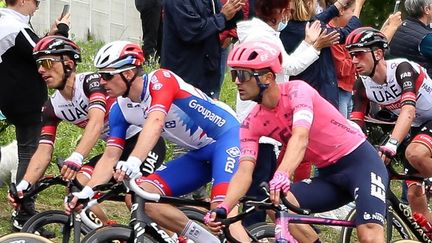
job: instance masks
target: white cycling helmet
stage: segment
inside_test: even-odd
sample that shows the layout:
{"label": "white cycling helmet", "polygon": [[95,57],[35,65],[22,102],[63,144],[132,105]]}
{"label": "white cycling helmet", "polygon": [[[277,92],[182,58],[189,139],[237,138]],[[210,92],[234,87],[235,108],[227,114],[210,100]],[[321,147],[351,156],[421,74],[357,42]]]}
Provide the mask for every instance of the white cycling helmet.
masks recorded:
{"label": "white cycling helmet", "polygon": [[98,69],[107,68],[112,68],[117,69],[127,65],[141,66],[144,61],[144,55],[142,50],[140,46],[134,43],[127,41],[115,41],[110,43],[109,43],[100,48],[94,59],[94,64]]}

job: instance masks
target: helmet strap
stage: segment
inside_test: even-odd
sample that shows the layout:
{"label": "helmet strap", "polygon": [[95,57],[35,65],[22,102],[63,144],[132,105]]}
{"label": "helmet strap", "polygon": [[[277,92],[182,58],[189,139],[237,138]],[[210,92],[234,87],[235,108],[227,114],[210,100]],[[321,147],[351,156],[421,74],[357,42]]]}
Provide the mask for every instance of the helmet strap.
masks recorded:
{"label": "helmet strap", "polygon": [[263,92],[267,89],[269,85],[267,84],[265,84],[261,83],[261,82],[258,76],[254,76],[256,80],[257,86],[258,84],[259,90],[260,90],[258,94],[253,100],[254,101],[260,104],[262,101],[263,96]]}
{"label": "helmet strap", "polygon": [[122,74],[124,73],[120,73],[120,75],[123,81],[125,82],[126,86],[126,90],[124,94],[121,96],[125,98],[128,97],[130,89],[131,86],[133,81],[137,78],[138,74],[138,72],[135,72],[134,76],[129,80]]}
{"label": "helmet strap", "polygon": [[371,72],[368,76],[371,78],[374,76],[376,69],[377,63],[378,65],[379,60],[376,59],[374,53],[373,54],[374,49],[372,47],[371,49],[371,53],[373,58],[374,64],[373,68]]}
{"label": "helmet strap", "polygon": [[61,62],[63,67],[63,77],[62,79],[61,86],[57,89],[62,90],[65,88],[66,84],[66,83],[68,79],[71,75],[72,71],[72,69],[66,65],[65,66],[63,55],[61,55],[60,58],[61,58]]}

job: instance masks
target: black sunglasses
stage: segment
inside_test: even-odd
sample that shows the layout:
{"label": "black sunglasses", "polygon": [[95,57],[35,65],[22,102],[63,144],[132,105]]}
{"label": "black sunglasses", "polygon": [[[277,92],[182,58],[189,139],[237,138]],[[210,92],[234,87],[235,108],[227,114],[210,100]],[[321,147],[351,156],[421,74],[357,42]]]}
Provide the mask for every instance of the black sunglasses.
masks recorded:
{"label": "black sunglasses", "polygon": [[366,53],[372,52],[372,50],[355,50],[357,51],[353,51],[349,52],[349,53],[351,57],[352,58],[356,57],[357,59],[362,58],[363,58]]}
{"label": "black sunglasses", "polygon": [[129,67],[121,69],[120,69],[109,71],[98,71],[98,73],[101,77],[104,80],[108,81],[112,79],[113,79],[114,76],[128,70],[134,69],[136,67]]}
{"label": "black sunglasses", "polygon": [[239,82],[242,83],[249,80],[253,77],[259,78],[258,77],[272,71],[268,70],[258,71],[252,71],[236,69],[232,69],[234,70],[231,70],[231,74],[232,82],[235,82],[237,78]]}

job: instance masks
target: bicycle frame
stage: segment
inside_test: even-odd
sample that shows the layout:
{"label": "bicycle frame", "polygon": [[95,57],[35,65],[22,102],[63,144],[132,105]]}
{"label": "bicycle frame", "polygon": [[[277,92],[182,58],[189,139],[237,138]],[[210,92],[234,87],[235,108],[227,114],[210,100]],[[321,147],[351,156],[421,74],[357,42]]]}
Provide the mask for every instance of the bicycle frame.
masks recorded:
{"label": "bicycle frame", "polygon": [[276,210],[276,226],[275,237],[276,243],[297,242],[293,237],[289,231],[288,227],[288,223],[305,224],[309,224],[324,225],[333,226],[356,227],[355,223],[351,221],[320,217],[316,217],[308,215],[302,215],[290,213],[286,209],[281,210]]}
{"label": "bicycle frame", "polygon": [[133,230],[133,234],[134,242],[144,242],[144,233],[149,235],[159,242],[176,243],[169,235],[164,229],[163,229],[155,222],[145,213],[145,204],[148,200],[150,202],[169,203],[175,205],[185,205],[198,206],[203,207],[210,208],[210,204],[208,202],[198,201],[180,198],[164,196],[154,193],[149,193],[143,190],[136,184],[134,179],[128,181],[124,181],[127,187],[131,189],[133,204],[132,202],[131,215],[131,219],[129,225]]}
{"label": "bicycle frame", "polygon": [[[423,242],[432,243],[432,240],[428,236],[421,226],[416,222],[412,216],[410,207],[402,203],[396,196],[392,191],[388,190],[388,194],[387,197],[389,202],[392,207],[393,211],[401,218],[411,231],[417,238]],[[403,226],[397,224],[393,224],[397,229],[400,233],[408,238],[408,232],[404,232]],[[386,232],[391,234],[391,229]],[[391,227],[392,227],[392,224],[387,224]],[[390,216],[391,218],[391,213]]]}

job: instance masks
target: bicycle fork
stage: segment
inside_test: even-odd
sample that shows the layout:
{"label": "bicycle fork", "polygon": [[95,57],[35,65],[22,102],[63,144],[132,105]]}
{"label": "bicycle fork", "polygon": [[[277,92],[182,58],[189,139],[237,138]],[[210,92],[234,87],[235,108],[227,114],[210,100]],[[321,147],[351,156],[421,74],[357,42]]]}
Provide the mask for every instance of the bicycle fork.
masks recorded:
{"label": "bicycle fork", "polygon": [[275,233],[276,243],[298,243],[298,241],[293,237],[289,231],[288,225],[289,223],[289,217],[287,212],[283,211],[277,211],[276,214],[276,224]]}

